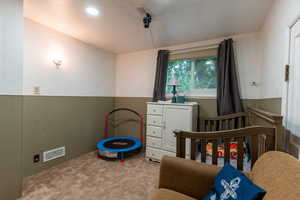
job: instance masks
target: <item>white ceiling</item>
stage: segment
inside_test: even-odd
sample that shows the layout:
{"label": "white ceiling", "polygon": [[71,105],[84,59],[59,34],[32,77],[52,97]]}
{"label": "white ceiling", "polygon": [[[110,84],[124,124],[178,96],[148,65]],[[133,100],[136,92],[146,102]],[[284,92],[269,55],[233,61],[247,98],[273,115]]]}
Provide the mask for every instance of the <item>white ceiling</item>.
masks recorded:
{"label": "white ceiling", "polygon": [[[137,11],[136,7],[144,6],[152,12],[155,17],[152,26],[152,31],[154,38],[155,47],[160,47],[227,36],[234,34],[258,31],[264,20],[272,4],[273,0],[24,0],[24,15],[28,18],[78,39],[104,49],[117,53],[121,53],[153,48],[149,31],[147,31],[143,28],[142,15]],[[88,6],[94,6],[100,9],[101,16],[95,17],[87,16],[84,9]]]}

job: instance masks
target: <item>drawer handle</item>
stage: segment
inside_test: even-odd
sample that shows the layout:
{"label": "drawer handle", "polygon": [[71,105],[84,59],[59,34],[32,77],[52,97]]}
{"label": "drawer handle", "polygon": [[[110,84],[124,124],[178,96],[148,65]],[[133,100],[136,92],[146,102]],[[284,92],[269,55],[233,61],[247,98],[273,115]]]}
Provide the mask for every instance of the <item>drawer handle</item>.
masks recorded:
{"label": "drawer handle", "polygon": [[156,109],[153,109],[153,112],[156,112]]}
{"label": "drawer handle", "polygon": [[154,123],[156,123],[155,119],[153,122]]}
{"label": "drawer handle", "polygon": [[155,134],[155,131],[152,131],[153,134]]}

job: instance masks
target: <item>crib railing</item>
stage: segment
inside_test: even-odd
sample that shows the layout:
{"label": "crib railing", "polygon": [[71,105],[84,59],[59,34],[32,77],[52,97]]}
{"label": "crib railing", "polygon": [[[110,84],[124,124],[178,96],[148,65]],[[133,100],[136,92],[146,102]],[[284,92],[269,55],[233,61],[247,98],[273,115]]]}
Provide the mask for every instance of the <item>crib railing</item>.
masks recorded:
{"label": "crib railing", "polygon": [[232,114],[223,116],[207,118],[200,118],[199,125],[199,131],[204,132],[212,131],[216,131],[229,130],[242,128],[248,126],[249,126],[248,115],[248,113],[244,112],[242,113]]}
{"label": "crib railing", "polygon": [[[256,161],[261,154],[265,152],[275,150],[275,128],[262,127],[258,126],[253,126],[244,128],[232,130],[219,131],[211,132],[196,132],[176,131],[174,132],[176,136],[177,140],[177,149],[176,156],[178,157],[185,158],[186,152],[186,139],[190,139],[192,144],[191,151],[195,146],[197,140],[201,143],[201,162],[206,162],[206,155],[207,157],[206,147],[208,143],[212,143],[212,164],[218,165],[218,145],[220,142],[224,143],[224,163],[230,163],[230,142],[237,142],[237,169],[243,170],[244,148],[244,142],[250,138],[251,154],[251,166],[253,166]],[[191,159],[195,161],[195,155],[191,155]]]}

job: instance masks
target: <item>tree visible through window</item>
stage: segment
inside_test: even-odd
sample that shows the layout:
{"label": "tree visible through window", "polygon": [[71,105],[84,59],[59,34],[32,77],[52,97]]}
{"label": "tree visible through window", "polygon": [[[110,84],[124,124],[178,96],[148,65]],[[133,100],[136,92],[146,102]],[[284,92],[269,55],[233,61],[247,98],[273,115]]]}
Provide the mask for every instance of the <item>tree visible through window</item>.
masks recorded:
{"label": "tree visible through window", "polygon": [[[176,78],[181,85],[178,87],[178,91],[186,92],[191,93],[200,93],[204,90],[209,90],[216,89],[217,85],[217,81],[216,68],[217,58],[200,58],[198,59],[187,59],[181,60],[169,61],[168,67],[167,80],[167,84],[172,78]],[[171,94],[172,88],[171,86],[167,86],[166,92]]]}

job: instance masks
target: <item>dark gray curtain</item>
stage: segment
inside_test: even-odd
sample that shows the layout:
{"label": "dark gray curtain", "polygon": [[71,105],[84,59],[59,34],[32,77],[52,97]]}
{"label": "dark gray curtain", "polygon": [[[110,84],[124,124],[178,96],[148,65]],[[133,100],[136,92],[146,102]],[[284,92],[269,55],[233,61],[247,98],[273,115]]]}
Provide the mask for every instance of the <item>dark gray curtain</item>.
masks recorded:
{"label": "dark gray curtain", "polygon": [[165,93],[167,77],[167,72],[169,56],[169,51],[165,50],[159,50],[157,60],[157,65],[156,72],[154,89],[153,96],[153,101],[155,102],[159,100],[165,100]]}
{"label": "dark gray curtain", "polygon": [[243,112],[243,107],[241,102],[237,75],[236,70],[234,50],[233,45],[233,39],[229,39],[224,41],[219,45],[218,54],[218,65],[217,63],[218,71],[218,75],[217,98],[217,110],[219,116],[236,113]]}

